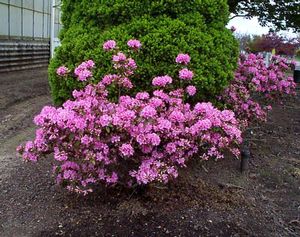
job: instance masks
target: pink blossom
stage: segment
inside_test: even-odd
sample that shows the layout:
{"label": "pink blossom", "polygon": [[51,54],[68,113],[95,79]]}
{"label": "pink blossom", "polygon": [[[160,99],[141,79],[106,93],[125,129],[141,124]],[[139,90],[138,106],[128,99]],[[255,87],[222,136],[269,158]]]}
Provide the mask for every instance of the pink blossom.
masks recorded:
{"label": "pink blossom", "polygon": [[167,94],[162,90],[155,90],[153,93],[153,95],[160,98],[164,100],[168,100],[169,98],[168,94]]}
{"label": "pink blossom", "polygon": [[99,123],[100,123],[102,127],[106,127],[107,126],[111,123],[112,119],[111,116],[105,114],[103,115],[99,118]]}
{"label": "pink blossom", "polygon": [[172,112],[169,117],[171,121],[176,122],[184,122],[185,118],[183,113],[180,111],[176,110]]}
{"label": "pink blossom", "polygon": [[177,148],[175,143],[168,143],[166,147],[166,151],[170,154],[172,154],[176,152]]}
{"label": "pink blossom", "polygon": [[92,73],[88,70],[84,69],[86,70],[82,70],[78,75],[79,82],[80,81],[85,81],[89,78],[92,77]]}
{"label": "pink blossom", "polygon": [[103,49],[106,51],[110,51],[116,48],[116,42],[113,40],[110,40],[106,41],[103,45]]}
{"label": "pink blossom", "polygon": [[140,113],[140,117],[141,116],[145,118],[151,118],[155,116],[157,112],[152,106],[145,106]]}
{"label": "pink blossom", "polygon": [[129,78],[125,77],[123,79],[122,77],[120,81],[123,87],[126,88],[130,89],[133,88],[133,85]]}
{"label": "pink blossom", "polygon": [[56,159],[58,161],[66,161],[68,158],[67,153],[66,153],[63,151],[59,151],[59,150],[56,146],[54,149],[54,159]]}
{"label": "pink blossom", "polygon": [[156,86],[165,87],[167,85],[172,83],[172,78],[170,76],[166,75],[164,76],[162,76],[153,78],[152,83],[152,85]]}
{"label": "pink blossom", "polygon": [[186,68],[185,68],[179,71],[179,78],[183,80],[192,80],[193,76],[194,76],[193,72],[189,70]]}
{"label": "pink blossom", "polygon": [[125,61],[127,58],[125,54],[121,52],[118,52],[117,55],[113,55],[113,60],[112,58],[113,62],[115,62],[116,63]]}
{"label": "pink blossom", "polygon": [[76,171],[72,170],[65,170],[63,173],[63,178],[66,180],[72,180],[76,179],[76,173],[77,175]]}
{"label": "pink blossom", "polygon": [[91,69],[94,68],[95,64],[93,60],[88,60],[87,62],[86,60],[86,65],[87,69]]}
{"label": "pink blossom", "polygon": [[115,143],[120,142],[120,138],[121,140],[120,136],[112,136],[111,141],[113,143]]}
{"label": "pink blossom", "polygon": [[135,98],[139,100],[144,100],[149,99],[150,96],[149,93],[145,92],[140,92],[136,94]]}
{"label": "pink blossom", "polygon": [[179,54],[178,55],[176,58],[176,63],[186,65],[190,62],[190,56],[187,54],[181,54],[183,53]]}
{"label": "pink blossom", "polygon": [[112,84],[112,82],[118,78],[118,77],[117,75],[113,75],[109,74],[110,75],[106,75],[103,77],[101,83],[102,81],[103,85],[107,85],[105,86]]}
{"label": "pink blossom", "polygon": [[136,69],[137,67],[135,60],[131,58],[130,59],[129,57],[127,66],[131,68],[132,69]]}
{"label": "pink blossom", "polygon": [[231,121],[234,117],[235,115],[233,111],[229,110],[223,110],[221,113],[221,119],[226,122],[229,121]]}
{"label": "pink blossom", "polygon": [[121,153],[124,157],[129,157],[133,155],[134,154],[134,150],[132,146],[130,145],[132,144],[122,144],[122,145],[119,149]]}
{"label": "pink blossom", "polygon": [[61,67],[57,68],[56,72],[58,76],[64,76],[68,74],[69,70],[68,68],[64,66],[59,66]]}
{"label": "pink blossom", "polygon": [[197,90],[195,86],[188,86],[186,89],[186,93],[187,91],[188,95],[193,96],[196,94]]}
{"label": "pink blossom", "polygon": [[171,91],[169,93],[170,96],[179,97],[177,98],[182,98],[184,94],[184,90],[182,89],[179,89]]}
{"label": "pink blossom", "polygon": [[151,98],[149,102],[152,107],[157,108],[161,106],[162,104],[163,106],[163,101],[159,98]]}
{"label": "pink blossom", "polygon": [[192,126],[191,125],[190,132],[193,135],[197,135],[199,132],[208,130],[209,129],[212,127],[212,122],[208,119],[202,119],[204,120],[200,120]]}
{"label": "pink blossom", "polygon": [[167,130],[171,129],[172,125],[172,124],[169,120],[161,118],[158,120],[158,125],[156,126],[160,129],[158,130]]}
{"label": "pink blossom", "polygon": [[160,144],[161,140],[159,136],[155,133],[149,133],[151,134],[147,134],[146,137],[146,138],[150,144],[154,146],[158,146]]}
{"label": "pink blossom", "polygon": [[130,48],[137,49],[138,49],[142,46],[141,45],[140,41],[135,39],[132,39],[128,41],[127,44]]}
{"label": "pink blossom", "polygon": [[91,60],[89,60],[82,63],[76,68],[75,68],[74,72],[77,77],[78,77],[79,81],[85,81],[89,78],[93,76],[91,71],[89,70],[94,67],[94,62]]}
{"label": "pink blossom", "polygon": [[113,172],[111,176],[106,177],[106,182],[109,184],[113,184],[117,183],[118,179],[118,177],[117,173]]}
{"label": "pink blossom", "polygon": [[84,135],[81,139],[81,143],[85,145],[88,145],[92,143],[93,139],[87,135]]}

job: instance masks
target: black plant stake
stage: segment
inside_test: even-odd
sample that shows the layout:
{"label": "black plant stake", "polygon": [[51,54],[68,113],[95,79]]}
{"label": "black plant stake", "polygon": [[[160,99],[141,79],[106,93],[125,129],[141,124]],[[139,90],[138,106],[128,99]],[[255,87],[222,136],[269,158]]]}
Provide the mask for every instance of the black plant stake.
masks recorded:
{"label": "black plant stake", "polygon": [[244,147],[241,152],[241,160],[240,171],[242,172],[247,171],[249,166],[250,152],[248,147]]}
{"label": "black plant stake", "polygon": [[294,71],[294,76],[293,74],[294,80],[295,83],[300,83],[300,66],[298,69],[297,67]]}

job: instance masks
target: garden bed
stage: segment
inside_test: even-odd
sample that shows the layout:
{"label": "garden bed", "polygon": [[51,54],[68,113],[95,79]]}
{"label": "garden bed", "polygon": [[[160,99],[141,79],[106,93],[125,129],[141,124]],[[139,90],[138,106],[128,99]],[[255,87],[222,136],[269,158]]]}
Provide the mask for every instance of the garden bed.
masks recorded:
{"label": "garden bed", "polygon": [[0,236],[151,236],[300,236],[300,191],[299,187],[300,171],[300,116],[300,103],[299,90],[296,98],[289,99],[284,106],[274,106],[267,123],[261,126],[251,128],[252,134],[249,138],[252,154],[248,173],[243,174],[239,172],[240,161],[231,157],[215,162],[193,161],[174,183],[164,186],[152,186],[147,189],[127,190],[119,188],[107,190],[98,190],[86,198],[67,193],[65,189],[55,186],[51,171],[51,160],[43,159],[37,165],[29,164],[24,165],[23,160],[15,158],[15,148],[22,141],[32,139],[34,132],[31,122],[34,114],[38,113],[42,106],[50,103],[50,99],[46,77],[46,70],[0,74],[1,95],[0,100],[0,160],[0,215]]}

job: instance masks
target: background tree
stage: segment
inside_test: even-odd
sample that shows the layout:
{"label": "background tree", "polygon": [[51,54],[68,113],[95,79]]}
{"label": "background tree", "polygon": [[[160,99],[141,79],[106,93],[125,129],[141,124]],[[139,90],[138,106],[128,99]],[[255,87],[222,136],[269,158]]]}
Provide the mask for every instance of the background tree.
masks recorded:
{"label": "background tree", "polygon": [[279,55],[294,56],[297,50],[300,46],[300,42],[298,38],[287,38],[282,36],[275,33],[270,33],[265,35],[259,36],[254,36],[252,40],[248,43],[249,49],[250,51],[254,53],[263,52],[272,52],[273,49],[275,49],[277,54]]}
{"label": "background tree", "polygon": [[272,23],[276,28],[278,30],[284,30],[290,28],[297,32],[300,32],[300,0],[246,0],[228,0],[228,3],[230,11],[233,15],[232,18],[237,17],[244,17],[250,19],[257,16],[259,21],[262,26],[270,26]]}

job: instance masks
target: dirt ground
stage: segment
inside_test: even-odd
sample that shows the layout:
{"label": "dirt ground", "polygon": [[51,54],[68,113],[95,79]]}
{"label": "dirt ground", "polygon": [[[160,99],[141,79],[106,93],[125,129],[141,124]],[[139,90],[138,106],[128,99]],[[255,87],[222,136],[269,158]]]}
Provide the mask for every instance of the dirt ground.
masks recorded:
{"label": "dirt ground", "polygon": [[33,116],[39,112],[43,105],[51,103],[48,86],[46,69],[40,70],[0,74],[0,226],[0,236],[50,236],[189,236],[300,236],[300,90],[296,97],[286,101],[284,106],[275,106],[267,123],[261,126],[253,127],[247,137],[251,147],[251,156],[248,172],[241,174],[239,170],[240,161],[229,156],[221,161],[192,161],[188,169],[183,170],[178,180],[167,186],[152,186],[142,190],[126,190],[119,188],[100,190],[88,197],[80,197],[70,194],[55,185],[51,172],[51,158],[42,160],[37,165],[25,163],[15,157],[15,148],[19,143],[33,138],[34,128],[32,122]]}

